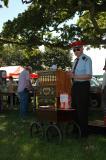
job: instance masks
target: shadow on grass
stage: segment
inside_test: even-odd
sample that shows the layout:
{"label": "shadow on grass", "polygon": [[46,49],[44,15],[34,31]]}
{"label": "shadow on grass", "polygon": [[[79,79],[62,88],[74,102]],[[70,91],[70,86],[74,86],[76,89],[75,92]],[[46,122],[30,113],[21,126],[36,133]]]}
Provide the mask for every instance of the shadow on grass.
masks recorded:
{"label": "shadow on grass", "polygon": [[0,160],[67,160],[71,159],[80,160],[84,159],[85,160],[105,160],[106,147],[106,138],[102,136],[98,135],[92,135],[87,139],[67,139],[69,138],[64,139],[60,145],[53,144],[48,142],[44,140],[40,140],[38,137],[32,138],[30,136],[30,126],[32,122],[36,119],[35,114],[35,113],[30,112],[28,117],[26,121],[24,121],[20,119],[19,114],[17,110],[13,110],[15,111],[5,111],[2,113],[0,113]]}

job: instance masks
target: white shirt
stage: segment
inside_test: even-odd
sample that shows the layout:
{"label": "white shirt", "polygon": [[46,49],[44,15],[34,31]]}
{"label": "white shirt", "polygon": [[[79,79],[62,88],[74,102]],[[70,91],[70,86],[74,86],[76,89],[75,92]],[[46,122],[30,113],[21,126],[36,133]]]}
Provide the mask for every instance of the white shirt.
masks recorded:
{"label": "white shirt", "polygon": [[28,81],[30,80],[30,76],[29,72],[30,71],[24,70],[20,73],[18,85],[18,92],[22,92],[26,87],[27,89]]}
{"label": "white shirt", "polygon": [[[84,54],[81,54],[80,58],[79,56],[79,60],[75,70],[75,75],[79,75],[77,76],[84,75],[88,75],[86,74],[92,75],[92,61],[90,57]],[[76,58],[75,60],[72,68],[72,73],[76,62]],[[81,80],[79,81],[84,81],[82,80]]]}

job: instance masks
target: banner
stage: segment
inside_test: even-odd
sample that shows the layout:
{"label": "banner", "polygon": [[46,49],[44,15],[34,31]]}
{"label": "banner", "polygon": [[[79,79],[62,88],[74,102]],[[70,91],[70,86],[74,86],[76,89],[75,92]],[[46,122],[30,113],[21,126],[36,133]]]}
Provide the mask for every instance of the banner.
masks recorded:
{"label": "banner", "polygon": [[68,94],[64,93],[62,94],[60,94],[60,108],[63,109],[69,109],[71,106],[71,98]]}

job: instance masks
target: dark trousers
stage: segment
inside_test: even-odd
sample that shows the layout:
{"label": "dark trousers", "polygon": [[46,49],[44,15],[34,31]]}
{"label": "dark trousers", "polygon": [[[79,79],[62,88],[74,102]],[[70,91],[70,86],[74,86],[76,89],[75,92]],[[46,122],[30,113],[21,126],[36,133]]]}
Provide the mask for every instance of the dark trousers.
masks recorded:
{"label": "dark trousers", "polygon": [[102,97],[102,105],[104,112],[104,116],[106,116],[106,85],[103,90]]}
{"label": "dark trousers", "polygon": [[84,81],[86,82],[73,82],[72,91],[72,107],[75,108],[76,108],[76,120],[80,127],[81,131],[82,138],[83,137],[84,137],[88,135],[88,110],[90,103],[90,97],[89,99],[90,91],[89,93],[90,87],[90,82],[88,81]]}
{"label": "dark trousers", "polygon": [[0,113],[2,110],[2,99],[0,95]]}
{"label": "dark trousers", "polygon": [[24,118],[28,115],[28,111],[29,99],[29,93],[27,89],[25,89],[21,92],[19,92],[20,108],[20,115],[23,119]]}
{"label": "dark trousers", "polygon": [[[11,93],[13,97],[13,105],[15,105],[15,97],[16,97],[15,93]],[[11,97],[12,96],[8,96],[8,102],[9,106],[10,104],[11,99],[10,101]]]}

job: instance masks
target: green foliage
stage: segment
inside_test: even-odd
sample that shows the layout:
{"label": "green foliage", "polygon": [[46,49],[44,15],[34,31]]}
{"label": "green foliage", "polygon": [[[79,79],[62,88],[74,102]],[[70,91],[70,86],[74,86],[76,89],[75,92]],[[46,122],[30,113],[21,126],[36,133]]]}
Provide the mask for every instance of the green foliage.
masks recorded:
{"label": "green foliage", "polygon": [[23,59],[23,57],[21,47],[16,46],[14,45],[15,46],[9,45],[3,45],[5,46],[1,49],[3,50],[0,50],[0,55],[1,55],[3,59],[4,65],[20,65],[22,63]]}
{"label": "green foliage", "polygon": [[3,1],[5,6],[8,7],[9,0],[1,0]]}
{"label": "green foliage", "polygon": [[3,65],[9,65],[7,66],[15,65],[19,65],[23,66],[30,65],[32,66],[33,70],[37,70],[42,69],[40,62],[41,64],[41,55],[40,51],[35,49],[31,50],[28,50],[26,47],[26,49],[22,47],[15,45],[4,45],[4,49],[3,47],[1,51],[0,49],[0,54],[3,59],[3,63],[4,61]]}
{"label": "green foliage", "polygon": [[57,66],[63,68],[61,69],[65,69],[67,67],[71,67],[71,63],[72,57],[70,55],[68,50],[65,50],[57,48],[46,48],[46,50],[43,54],[39,49],[32,48],[31,50],[27,48],[25,48],[15,45],[4,45],[4,48],[1,48],[0,53],[0,54],[3,59],[4,64],[3,62],[4,67],[6,65],[10,66],[13,65],[19,65],[24,66],[28,65],[32,66],[33,70],[42,70],[44,69],[43,66],[51,67],[53,64],[57,64]]}
{"label": "green foliage", "polygon": [[[2,114],[1,112],[0,115],[0,159],[3,160],[70,160],[68,159],[77,160],[105,160],[106,158],[106,136],[93,134],[91,133],[87,139],[78,138],[80,139],[78,139],[70,137],[63,135],[63,140],[61,144],[57,145],[58,144],[48,143],[44,138],[44,137],[41,139],[36,136],[33,138],[30,137],[30,127],[33,122],[35,122],[36,118],[35,114],[31,110],[28,117],[24,122],[19,116],[19,113],[17,107],[15,111],[11,110],[11,111],[5,109]],[[62,129],[66,128],[64,123]],[[65,131],[62,132],[65,134]],[[45,124],[45,128],[47,127]]]}
{"label": "green foliage", "polygon": [[71,58],[70,54],[68,50],[64,50],[59,48],[46,48],[46,50],[44,54],[43,55],[43,61],[44,65],[50,67],[54,64],[56,64],[58,68],[61,67],[59,68],[66,69],[66,67],[71,67],[72,63],[71,65],[72,56]]}
{"label": "green foliage", "polygon": [[[0,36],[14,42],[15,41],[22,43],[23,43],[31,48],[31,47],[35,46],[37,47],[43,44],[43,45],[48,46],[53,46],[67,49],[70,42],[76,39],[83,39],[87,41],[89,43],[93,45],[98,44],[98,45],[102,44],[106,44],[105,36],[106,30],[105,24],[106,17],[105,19],[106,5],[105,0],[98,1],[98,0],[87,1],[87,0],[83,1],[83,0],[78,1],[78,0],[45,0],[33,0],[31,4],[26,11],[18,15],[19,16],[12,21],[9,20],[8,22],[4,23],[3,30]],[[75,14],[79,18],[80,18],[78,25],[72,24],[71,25],[70,20],[74,18]],[[56,33],[54,37],[54,32]]]}
{"label": "green foliage", "polygon": [[25,59],[24,63],[25,61],[25,65],[29,65],[32,66],[33,70],[36,70],[34,71],[38,70],[42,70],[43,69],[42,64],[42,55],[40,51],[41,50],[35,49],[31,49],[33,50],[24,50],[24,54],[23,52]]}
{"label": "green foliage", "polygon": [[[97,31],[99,32],[95,31],[95,30],[93,26],[92,27],[92,23],[90,19],[90,15],[89,12],[85,12],[83,16],[81,17],[80,18],[78,22],[78,25],[82,30],[83,35],[84,39],[88,39],[90,36],[90,39],[95,40],[95,37],[100,37],[98,38],[103,37],[104,37],[105,33],[104,32],[106,26],[106,12],[102,12],[97,14],[95,17],[96,21],[98,25],[101,30]],[[103,28],[104,30],[102,30]]]}

